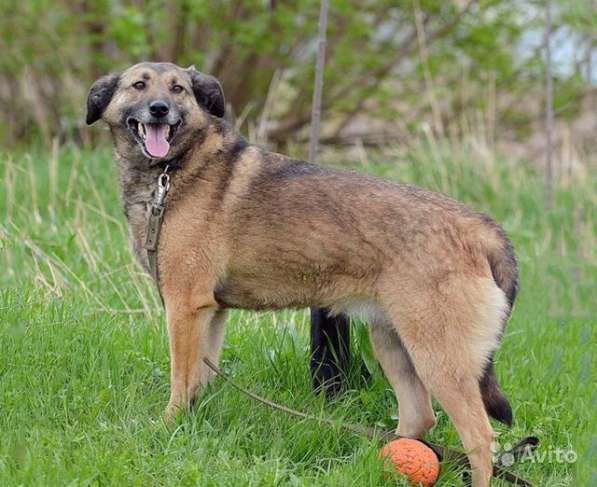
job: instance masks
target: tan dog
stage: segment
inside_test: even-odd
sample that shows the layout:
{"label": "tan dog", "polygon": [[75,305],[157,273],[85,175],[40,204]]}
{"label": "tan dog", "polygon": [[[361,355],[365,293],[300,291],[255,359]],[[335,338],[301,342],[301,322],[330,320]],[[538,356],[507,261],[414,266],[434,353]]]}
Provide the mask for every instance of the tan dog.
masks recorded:
{"label": "tan dog", "polygon": [[167,415],[188,407],[210,376],[202,358],[217,361],[222,346],[227,308],[260,309],[317,306],[361,316],[369,322],[371,340],[380,363],[399,400],[399,435],[420,438],[435,422],[429,394],[435,396],[457,428],[473,468],[474,486],[488,486],[492,470],[490,447],[493,434],[487,413],[508,424],[513,420],[511,410],[496,381],[491,363],[516,295],[518,274],[512,247],[503,230],[487,216],[472,211],[449,198],[408,185],[398,184],[358,173],[341,171],[302,162],[250,145],[223,120],[225,103],[221,87],[215,78],[167,63],[144,63],[99,79],[90,90],[87,123],[103,119],[111,129],[119,168],[125,212],[129,221],[134,249],[147,268],[145,243],[149,204],[165,163],[173,167],[158,255],[160,284],[166,309],[171,353],[171,393]]}

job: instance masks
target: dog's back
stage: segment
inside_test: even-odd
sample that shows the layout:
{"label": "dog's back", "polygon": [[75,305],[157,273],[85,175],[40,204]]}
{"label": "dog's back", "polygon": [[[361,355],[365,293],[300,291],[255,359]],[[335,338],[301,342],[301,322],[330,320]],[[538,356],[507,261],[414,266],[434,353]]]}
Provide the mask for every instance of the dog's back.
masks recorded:
{"label": "dog's back", "polygon": [[331,304],[340,297],[350,295],[375,298],[375,283],[383,272],[391,268],[397,280],[414,285],[433,285],[451,272],[490,277],[495,270],[496,281],[509,296],[512,290],[505,283],[510,273],[516,275],[516,266],[506,269],[501,254],[510,255],[511,247],[504,233],[489,217],[474,212],[450,198],[409,185],[395,183],[358,173],[330,169],[259,151],[250,158],[251,170],[242,170],[243,185],[236,187],[234,172],[228,185],[235,188],[221,215],[229,224],[224,245],[229,246],[228,259],[220,284],[219,293],[223,300],[228,283],[238,292],[240,287],[253,289],[256,301],[226,302],[231,306],[265,308]]}

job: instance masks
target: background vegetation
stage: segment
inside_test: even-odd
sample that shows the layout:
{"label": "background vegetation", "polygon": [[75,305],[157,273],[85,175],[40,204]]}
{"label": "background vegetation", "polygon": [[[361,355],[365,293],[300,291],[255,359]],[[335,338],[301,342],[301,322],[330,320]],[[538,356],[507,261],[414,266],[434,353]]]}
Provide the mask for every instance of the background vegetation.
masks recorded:
{"label": "background vegetation", "polygon": [[[0,5],[0,382],[0,485],[396,485],[383,475],[376,442],[264,409],[217,379],[193,414],[183,418],[176,429],[167,429],[158,419],[168,397],[168,355],[163,312],[148,277],[137,266],[131,252],[118,194],[116,170],[103,131],[83,126],[83,107],[88,87],[97,76],[147,58],[192,64],[221,78],[228,98],[230,118],[253,141],[304,157],[312,94],[319,1],[87,0],[4,0]],[[597,437],[594,424],[597,295],[596,58],[597,9],[594,0],[551,0],[553,73],[545,72],[545,2],[528,0],[335,0],[331,1],[325,79],[321,162],[365,171],[446,193],[494,216],[512,237],[521,266],[521,292],[497,360],[498,376],[515,409],[516,425],[511,431],[496,425],[502,445],[533,433],[540,437],[543,462],[518,465],[516,470],[543,487],[596,485]],[[312,394],[308,372],[308,320],[303,310],[278,313],[233,312],[223,356],[223,367],[244,385],[290,406],[339,419],[395,427],[396,401],[371,355],[362,325],[353,334],[354,354],[363,357],[373,376],[370,384],[363,383],[356,369],[348,378],[349,390],[330,404]],[[545,198],[545,78],[554,78],[554,143],[548,151],[555,165],[553,199]],[[430,438],[459,448],[458,435],[437,406],[439,421]],[[453,466],[444,465],[440,486],[463,485]],[[578,454],[576,463],[559,463],[552,458],[557,449]]]}
{"label": "background vegetation", "polygon": [[[1,131],[3,142],[30,141],[33,137],[89,140],[89,132],[83,125],[83,104],[88,87],[98,76],[142,60],[171,61],[184,65],[193,64],[221,79],[236,123],[258,140],[284,146],[289,140],[304,140],[309,123],[319,0],[228,0],[215,2],[207,0],[4,0],[0,5],[0,108],[3,113]],[[542,114],[545,71],[544,42],[545,0],[333,0],[330,6],[325,80],[323,141],[329,143],[375,143],[402,140],[425,123],[438,133],[454,133],[462,129],[461,114],[476,111],[493,136],[519,141],[537,130]],[[594,0],[553,0],[553,42],[555,59],[555,111],[559,119],[568,123],[595,107],[597,7]],[[573,131],[579,143],[593,142],[594,125]]]}

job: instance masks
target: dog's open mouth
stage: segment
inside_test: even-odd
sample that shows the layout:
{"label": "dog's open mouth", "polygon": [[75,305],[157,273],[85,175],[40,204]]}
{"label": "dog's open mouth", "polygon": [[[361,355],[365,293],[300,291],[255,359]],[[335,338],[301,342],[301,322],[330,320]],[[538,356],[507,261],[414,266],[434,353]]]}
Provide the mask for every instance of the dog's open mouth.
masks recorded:
{"label": "dog's open mouth", "polygon": [[165,123],[143,123],[133,118],[129,118],[127,122],[129,128],[133,133],[138,141],[142,144],[147,154],[152,157],[159,158],[165,157],[169,151],[171,142],[181,124],[180,121],[172,125]]}

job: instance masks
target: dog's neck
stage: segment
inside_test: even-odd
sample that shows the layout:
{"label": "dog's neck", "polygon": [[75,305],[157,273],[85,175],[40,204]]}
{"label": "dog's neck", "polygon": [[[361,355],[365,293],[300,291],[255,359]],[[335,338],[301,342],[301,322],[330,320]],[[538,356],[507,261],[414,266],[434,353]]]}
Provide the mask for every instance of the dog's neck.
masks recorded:
{"label": "dog's neck", "polygon": [[141,263],[147,268],[146,255],[143,246],[145,241],[148,212],[157,184],[157,180],[169,161],[172,187],[166,202],[168,209],[176,205],[179,195],[186,193],[183,189],[188,186],[209,185],[216,183],[218,173],[222,173],[220,166],[230,159],[229,153],[247,145],[243,138],[224,121],[207,126],[206,130],[196,134],[187,150],[182,151],[170,160],[154,163],[146,158],[142,161],[137,155],[127,159],[116,147],[116,156],[119,168],[122,200],[125,214],[128,221],[134,250]]}

